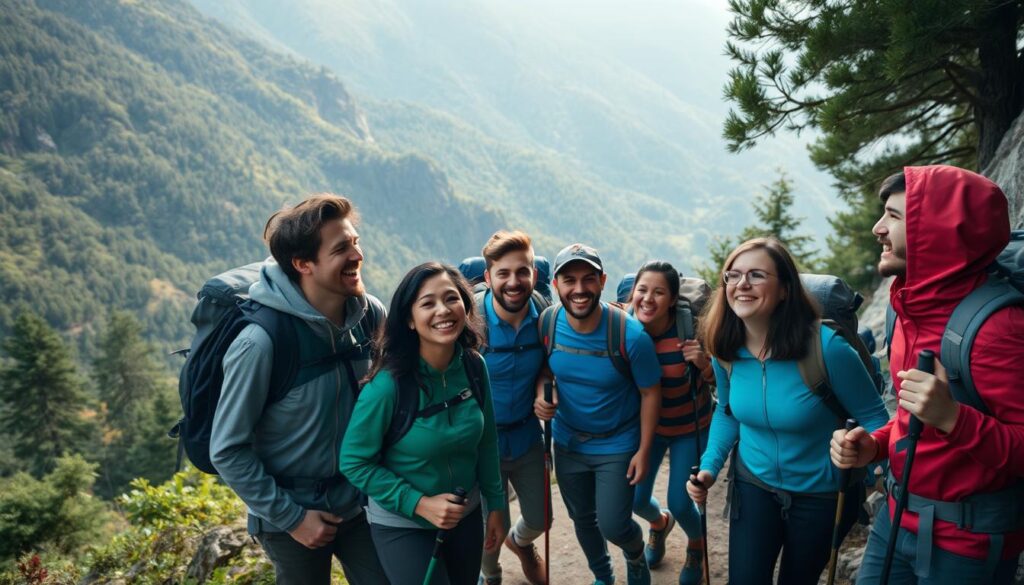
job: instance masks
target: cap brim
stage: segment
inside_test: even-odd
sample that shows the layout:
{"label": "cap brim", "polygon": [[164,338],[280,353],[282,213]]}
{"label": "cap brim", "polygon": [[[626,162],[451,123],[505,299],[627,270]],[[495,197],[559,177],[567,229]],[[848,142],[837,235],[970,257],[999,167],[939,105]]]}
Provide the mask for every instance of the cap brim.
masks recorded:
{"label": "cap brim", "polygon": [[596,262],[589,259],[583,258],[573,258],[559,266],[554,270],[553,275],[556,276],[566,267],[572,264],[577,262],[581,262],[585,263],[589,265],[603,274],[603,267]]}

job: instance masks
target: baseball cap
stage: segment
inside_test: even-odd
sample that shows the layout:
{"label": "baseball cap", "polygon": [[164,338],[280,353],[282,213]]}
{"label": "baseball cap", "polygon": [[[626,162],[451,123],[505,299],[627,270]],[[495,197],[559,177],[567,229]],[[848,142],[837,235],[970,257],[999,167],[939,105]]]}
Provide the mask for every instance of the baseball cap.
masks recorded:
{"label": "baseball cap", "polygon": [[585,262],[603,274],[603,267],[602,262],[597,252],[594,248],[579,243],[575,243],[565,247],[556,255],[554,265],[553,276],[557,276],[560,271],[567,265],[572,262],[581,261]]}

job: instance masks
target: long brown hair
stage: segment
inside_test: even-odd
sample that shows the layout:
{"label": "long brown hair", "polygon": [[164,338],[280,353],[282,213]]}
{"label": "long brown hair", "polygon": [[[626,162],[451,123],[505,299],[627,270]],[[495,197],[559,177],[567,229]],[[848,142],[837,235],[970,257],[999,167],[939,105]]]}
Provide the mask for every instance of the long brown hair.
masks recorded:
{"label": "long brown hair", "polygon": [[718,277],[718,285],[701,321],[701,331],[708,353],[722,360],[732,361],[738,358],[738,350],[746,343],[746,330],[744,324],[728,304],[723,273],[729,269],[740,254],[754,250],[764,250],[774,262],[776,275],[785,292],[784,297],[773,311],[765,344],[773,359],[796,360],[803,358],[808,350],[808,333],[820,317],[820,312],[802,285],[796,265],[790,253],[781,242],[773,238],[754,238],[739,245],[730,253]]}
{"label": "long brown hair", "polygon": [[408,272],[395,290],[384,326],[379,330],[375,348],[374,363],[365,379],[370,380],[383,369],[388,370],[396,380],[410,373],[418,376],[419,352],[419,337],[417,332],[409,328],[408,324],[412,314],[412,305],[424,281],[439,274],[447,274],[457,289],[466,310],[466,326],[456,342],[465,349],[479,350],[482,338],[482,323],[477,314],[472,291],[462,274],[454,267],[436,262],[428,262],[415,267]]}

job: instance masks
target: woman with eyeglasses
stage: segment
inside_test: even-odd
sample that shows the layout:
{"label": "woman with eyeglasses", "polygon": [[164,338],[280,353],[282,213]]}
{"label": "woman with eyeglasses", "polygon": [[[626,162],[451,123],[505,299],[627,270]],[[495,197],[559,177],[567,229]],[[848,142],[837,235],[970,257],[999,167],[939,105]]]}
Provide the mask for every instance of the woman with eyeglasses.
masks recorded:
{"label": "woman with eyeglasses", "polygon": [[[839,334],[821,324],[819,310],[803,288],[793,257],[777,239],[757,238],[742,243],[730,253],[701,326],[706,349],[712,356],[720,403],[713,416],[709,440],[697,476],[686,487],[695,502],[704,503],[731,451],[730,488],[729,582],[754,585],[771,583],[777,559],[782,551],[778,584],[816,585],[829,557],[838,490],[842,489],[839,471],[831,465],[827,446],[833,431],[843,424],[821,398],[806,386],[797,365],[815,343],[820,344],[832,390],[842,408],[869,430],[885,424],[888,415],[858,354]],[[858,497],[848,497],[839,527],[844,536],[858,516]]]}

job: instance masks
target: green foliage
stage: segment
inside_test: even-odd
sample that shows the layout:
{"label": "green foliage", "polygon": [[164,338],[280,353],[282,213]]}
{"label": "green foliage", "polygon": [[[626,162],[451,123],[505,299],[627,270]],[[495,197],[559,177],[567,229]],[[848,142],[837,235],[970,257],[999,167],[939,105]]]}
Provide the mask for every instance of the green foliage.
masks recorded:
{"label": "green foliage", "polygon": [[103,497],[112,498],[125,490],[132,479],[142,477],[158,483],[171,477],[176,444],[166,437],[166,431],[174,424],[176,410],[174,389],[153,358],[153,348],[143,340],[141,324],[128,312],[113,312],[98,342],[98,355],[93,363],[93,377],[103,408],[103,434],[100,451],[100,481],[96,491]]}
{"label": "green foliage", "polygon": [[711,283],[717,283],[720,278],[720,273],[729,255],[736,246],[747,240],[759,237],[772,237],[782,242],[794,257],[801,271],[813,272],[819,268],[815,251],[808,249],[814,240],[809,236],[799,234],[798,231],[803,218],[794,216],[792,210],[794,201],[792,184],[780,168],[778,178],[774,183],[765,186],[766,192],[758,195],[752,203],[754,213],[758,223],[745,227],[736,238],[719,236],[710,243],[708,253],[710,260],[697,269],[701,277]]}
{"label": "green foliage", "polygon": [[[91,573],[111,578],[130,574],[132,583],[155,584],[184,581],[184,569],[194,554],[198,538],[212,527],[237,522],[244,517],[245,507],[235,494],[215,477],[189,467],[157,487],[142,479],[134,480],[131,491],[117,499],[131,526],[91,554],[88,563]],[[265,561],[243,557],[220,573],[213,582],[220,583],[266,583],[268,566]]]}
{"label": "green foliage", "polygon": [[0,399],[3,403],[1,424],[11,438],[14,454],[35,476],[40,476],[52,469],[57,458],[68,453],[88,451],[94,445],[96,427],[94,410],[89,410],[84,384],[77,371],[69,351],[55,331],[40,317],[31,313],[23,313],[15,321],[11,336],[3,341],[2,348],[10,358],[10,364],[0,371]]}
{"label": "green foliage", "polygon": [[838,232],[830,241],[829,267],[862,287],[871,284],[864,268],[876,247],[868,242],[870,232],[856,233],[873,213],[872,193],[883,178],[907,165],[950,164],[972,169],[983,168],[993,156],[1001,138],[1024,107],[1024,53],[1018,43],[1024,28],[1024,3],[999,0],[887,0],[853,3],[804,0],[785,2],[758,0],[729,0],[736,17],[730,25],[727,51],[735,64],[724,92],[734,106],[723,129],[732,151],[748,148],[779,130],[816,129],[820,134],[810,151],[813,162],[836,178],[842,199],[852,208],[830,222]]}
{"label": "green foliage", "polygon": [[105,504],[90,494],[95,478],[95,465],[87,462],[79,454],[58,459],[54,470],[39,480],[23,472],[0,480],[0,563],[5,564],[29,550],[44,550],[65,555],[75,555],[81,553],[87,545],[95,543],[104,532],[103,527],[111,518]]}

